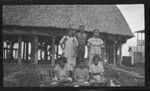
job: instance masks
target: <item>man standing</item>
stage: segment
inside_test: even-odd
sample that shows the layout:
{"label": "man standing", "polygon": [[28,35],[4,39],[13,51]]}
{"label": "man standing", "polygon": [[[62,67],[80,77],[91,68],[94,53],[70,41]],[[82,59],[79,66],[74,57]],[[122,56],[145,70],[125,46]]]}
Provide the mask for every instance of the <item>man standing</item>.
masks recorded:
{"label": "man standing", "polygon": [[70,27],[68,30],[69,30],[68,34],[62,37],[62,39],[60,41],[60,45],[63,50],[64,54],[64,57],[68,58],[67,59],[67,63],[69,67],[72,67],[69,69],[73,70],[73,68],[76,64],[76,52],[78,44],[78,42],[76,38],[76,37],[73,36],[73,31]]}
{"label": "man standing", "polygon": [[85,25],[84,27],[83,25],[79,27],[79,31],[80,30],[77,34],[76,36],[77,38],[78,44],[78,48],[77,51],[78,49],[77,54],[76,64],[78,65],[79,64],[79,60],[83,59],[85,54],[85,48],[87,35],[84,33],[85,29]]}

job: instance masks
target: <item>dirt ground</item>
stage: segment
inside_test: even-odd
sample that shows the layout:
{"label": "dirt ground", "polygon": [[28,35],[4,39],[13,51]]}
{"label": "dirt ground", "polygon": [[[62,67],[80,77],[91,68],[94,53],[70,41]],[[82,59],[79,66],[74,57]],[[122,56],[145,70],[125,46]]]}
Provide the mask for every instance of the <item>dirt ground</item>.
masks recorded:
{"label": "dirt ground", "polygon": [[[3,65],[3,77],[6,77],[14,73],[30,67],[32,65],[26,64],[19,65],[15,64],[11,64],[5,63]],[[135,84],[138,86],[143,86],[143,82],[144,84],[143,80],[137,79],[138,81],[138,83],[135,81],[134,82],[131,76],[129,79],[129,77],[122,75],[118,77],[121,77],[119,78],[121,82],[125,87],[126,85],[126,84],[130,86],[135,86]],[[47,64],[44,64],[40,65],[39,63],[38,67],[41,68],[42,68],[46,70],[50,70],[51,69],[51,65]],[[131,68],[124,66],[119,67],[130,71],[132,70],[133,71],[139,72],[139,71],[144,74],[143,70],[139,69],[141,70],[136,70],[133,68]],[[115,71],[110,70],[106,70],[106,74],[107,72],[106,77],[108,76],[112,76],[110,75]],[[13,83],[9,83],[5,81],[4,82],[5,86],[8,87],[6,86],[10,87],[13,87]],[[140,84],[141,85],[138,85],[136,84]]]}

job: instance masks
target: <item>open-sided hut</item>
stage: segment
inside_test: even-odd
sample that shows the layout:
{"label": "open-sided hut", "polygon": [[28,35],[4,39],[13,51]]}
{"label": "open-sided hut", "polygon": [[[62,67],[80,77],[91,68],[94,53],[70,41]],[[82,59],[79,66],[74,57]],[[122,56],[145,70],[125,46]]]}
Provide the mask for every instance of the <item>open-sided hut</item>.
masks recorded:
{"label": "open-sided hut", "polygon": [[[121,47],[123,43],[126,43],[126,40],[132,37],[133,37],[133,35],[126,21],[121,13],[118,8],[114,5],[5,5],[1,8],[3,9],[2,14],[3,12],[3,41],[7,41],[7,44],[12,44],[12,45],[17,42],[18,42],[19,46],[19,49],[17,49],[18,53],[18,61],[17,61],[20,65],[23,60],[27,61],[30,55],[33,63],[38,64],[38,49],[45,50],[45,54],[47,54],[44,60],[47,60],[47,56],[51,56],[51,61],[53,66],[54,65],[55,55],[56,54],[58,58],[58,46],[60,38],[68,31],[66,29],[71,25],[73,29],[78,30],[79,26],[81,25],[85,25],[86,29],[86,33],[90,36],[91,36],[91,32],[96,28],[101,32],[100,37],[104,40],[105,44],[105,51],[108,57],[109,63],[113,63],[114,65],[122,63],[121,62]],[[10,48],[3,48],[3,50],[5,50],[10,51],[10,55],[13,55],[13,50],[17,50],[12,47]],[[28,49],[29,51],[28,45],[30,41],[31,45],[31,54],[29,54]],[[120,50],[119,54],[120,56],[118,60],[117,56],[117,50]],[[46,49],[49,44],[50,46],[49,50]],[[21,56],[22,50],[23,52],[23,59]],[[22,45],[22,40],[24,43],[24,47]],[[8,57],[12,59],[14,58],[12,57]]]}

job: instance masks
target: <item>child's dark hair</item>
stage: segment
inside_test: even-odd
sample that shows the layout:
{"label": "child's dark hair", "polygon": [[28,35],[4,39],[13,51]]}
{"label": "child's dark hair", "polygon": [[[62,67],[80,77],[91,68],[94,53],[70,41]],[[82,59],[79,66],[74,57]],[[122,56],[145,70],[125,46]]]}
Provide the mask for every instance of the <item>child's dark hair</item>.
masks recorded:
{"label": "child's dark hair", "polygon": [[58,57],[60,58],[56,59],[56,63],[60,63],[61,59],[64,63],[67,63],[67,61],[66,57],[62,56],[63,57]]}
{"label": "child's dark hair", "polygon": [[93,62],[97,57],[100,61],[101,60],[99,55],[95,55],[93,58]]}

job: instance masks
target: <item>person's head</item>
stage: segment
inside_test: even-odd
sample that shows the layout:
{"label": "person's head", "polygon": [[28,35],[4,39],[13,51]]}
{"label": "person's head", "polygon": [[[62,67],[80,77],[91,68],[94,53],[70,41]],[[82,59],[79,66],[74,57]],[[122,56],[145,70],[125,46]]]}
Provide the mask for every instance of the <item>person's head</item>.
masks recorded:
{"label": "person's head", "polygon": [[83,33],[85,29],[85,26],[83,25],[82,24],[79,28],[80,32],[82,32]]}
{"label": "person's head", "polygon": [[79,64],[79,66],[81,69],[85,68],[85,62],[83,61],[82,60]]}
{"label": "person's head", "polygon": [[93,58],[93,63],[96,65],[98,65],[99,61],[101,61],[100,57],[98,56],[100,55],[95,55]]}
{"label": "person's head", "polygon": [[73,30],[73,32],[72,36],[75,37],[76,35],[76,30]]}
{"label": "person's head", "polygon": [[68,36],[73,36],[74,32],[73,29],[69,28],[68,31],[69,29],[68,34]]}
{"label": "person's head", "polygon": [[94,37],[99,37],[99,30],[97,29],[96,28],[93,32]]}
{"label": "person's head", "polygon": [[62,67],[65,65],[66,61],[67,61],[65,57],[62,57],[58,58],[58,64]]}

